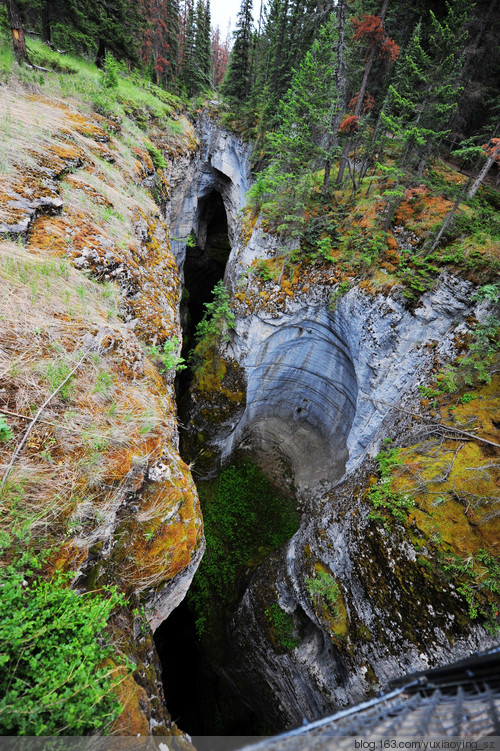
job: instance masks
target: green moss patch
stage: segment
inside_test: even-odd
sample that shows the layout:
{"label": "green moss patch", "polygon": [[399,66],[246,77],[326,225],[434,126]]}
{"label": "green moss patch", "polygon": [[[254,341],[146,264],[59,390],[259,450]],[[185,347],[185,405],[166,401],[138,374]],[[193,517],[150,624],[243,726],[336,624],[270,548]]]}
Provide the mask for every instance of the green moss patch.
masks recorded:
{"label": "green moss patch", "polygon": [[257,566],[271,550],[278,548],[290,538],[298,528],[298,517],[295,507],[295,499],[282,495],[263,474],[259,468],[248,459],[241,459],[224,469],[216,480],[202,483],[198,486],[204,518],[207,549],[189,592],[189,602],[197,617],[197,626],[200,633],[213,631],[223,611],[227,614],[236,603],[239,593],[247,578],[248,569]]}

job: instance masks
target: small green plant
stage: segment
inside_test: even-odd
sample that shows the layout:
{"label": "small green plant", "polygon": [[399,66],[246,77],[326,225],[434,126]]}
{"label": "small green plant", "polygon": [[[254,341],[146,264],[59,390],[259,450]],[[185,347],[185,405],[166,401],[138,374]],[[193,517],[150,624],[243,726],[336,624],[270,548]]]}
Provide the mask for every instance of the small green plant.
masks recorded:
{"label": "small green plant", "polygon": [[[111,724],[122,710],[114,689],[131,668],[116,660],[116,653],[105,630],[112,612],[124,603],[124,598],[113,588],[101,594],[80,594],[69,587],[69,576],[60,574],[48,582],[33,574],[41,562],[32,555],[24,554],[18,561],[0,571],[0,608],[3,614],[0,624],[0,730],[3,735],[87,735],[97,731],[101,734],[109,732]],[[121,666],[118,676],[117,661]]]}
{"label": "small green plant", "polygon": [[474,395],[469,392],[465,392],[460,398],[460,403],[462,404],[466,404],[470,402],[476,398]]}
{"label": "small green plant", "polygon": [[178,354],[179,344],[179,340],[175,337],[165,342],[162,349],[156,345],[152,345],[147,348],[147,352],[148,356],[161,362],[160,369],[161,371],[166,373],[174,370],[178,372],[184,370],[187,366],[184,359]]}
{"label": "small green plant", "polygon": [[278,269],[271,269],[265,261],[264,259],[259,259],[255,265],[255,269],[260,278],[265,282],[272,281],[277,277],[278,273]]}
{"label": "small green plant", "polygon": [[266,609],[265,613],[267,617],[276,638],[280,646],[286,651],[290,651],[296,648],[300,645],[300,640],[294,634],[295,628],[293,618],[290,614],[280,608],[278,604],[273,604],[270,608]]}
{"label": "small green plant", "polygon": [[101,370],[98,374],[96,380],[93,390],[93,393],[98,393],[107,394],[111,389],[113,385],[114,379],[113,374],[106,370]]}
{"label": "small green plant", "polygon": [[[371,488],[368,495],[368,499],[375,509],[383,509],[391,513],[392,517],[396,520],[402,522],[406,520],[406,511],[415,506],[415,501],[409,495],[396,492],[392,490],[392,473],[395,468],[399,466],[402,462],[399,456],[399,450],[395,448],[393,449],[383,450],[376,458],[378,465],[380,474],[380,478],[376,485]],[[368,518],[375,522],[380,522],[380,513],[369,512]]]}
{"label": "small green plant", "polygon": [[316,246],[318,255],[325,261],[330,262],[335,261],[332,257],[332,253],[333,249],[331,237],[327,236],[322,238],[318,240]]}
{"label": "small green plant", "polygon": [[456,590],[466,599],[470,618],[474,620],[479,617],[483,618],[485,627],[493,636],[500,632],[499,616],[500,612],[500,559],[487,553],[483,548],[477,553],[477,562],[481,565],[475,569],[473,557],[463,558],[455,554],[448,554],[441,564],[444,570],[448,575],[462,579]]}
{"label": "small green plant", "polygon": [[[46,378],[52,391],[55,391],[63,382],[71,372],[72,368],[64,362],[61,361],[57,362],[50,362],[46,369]],[[71,377],[60,390],[57,394],[65,401],[69,400],[73,391],[73,377]]]}
{"label": "small green plant", "polygon": [[332,575],[323,571],[318,571],[314,578],[307,578],[305,581],[306,588],[310,597],[314,599],[316,597],[325,600],[329,607],[331,613],[336,620],[340,614],[338,603],[341,594],[339,586]]}
{"label": "small green plant", "polygon": [[146,148],[153,162],[155,169],[164,169],[167,167],[167,163],[160,150],[156,148],[153,144],[147,144]]}
{"label": "small green plant", "polygon": [[0,442],[5,443],[12,439],[13,435],[13,432],[4,416],[0,414]]}
{"label": "small green plant", "polygon": [[334,310],[340,298],[344,296],[349,290],[351,285],[349,281],[345,280],[340,283],[337,288],[332,292],[330,296],[329,307],[330,310]]}

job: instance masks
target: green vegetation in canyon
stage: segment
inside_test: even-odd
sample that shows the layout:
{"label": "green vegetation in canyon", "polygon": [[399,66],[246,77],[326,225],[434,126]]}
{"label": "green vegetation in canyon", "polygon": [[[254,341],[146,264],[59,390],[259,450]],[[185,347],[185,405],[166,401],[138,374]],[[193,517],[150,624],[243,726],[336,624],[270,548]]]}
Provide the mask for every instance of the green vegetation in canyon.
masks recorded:
{"label": "green vegetation in canyon", "polygon": [[214,624],[236,604],[241,585],[248,577],[248,570],[257,565],[268,553],[284,544],[297,529],[298,521],[294,498],[285,496],[276,489],[257,466],[248,459],[242,459],[222,470],[217,480],[198,483],[204,519],[207,550],[198,570],[188,596],[189,603],[195,612],[199,633],[207,631],[209,637]]}

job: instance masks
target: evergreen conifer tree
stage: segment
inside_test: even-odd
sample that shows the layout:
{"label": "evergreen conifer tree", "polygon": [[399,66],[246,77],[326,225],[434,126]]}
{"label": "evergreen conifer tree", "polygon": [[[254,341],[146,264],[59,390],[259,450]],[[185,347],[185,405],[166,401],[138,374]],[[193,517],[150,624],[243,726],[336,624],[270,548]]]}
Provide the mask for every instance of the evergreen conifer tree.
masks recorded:
{"label": "evergreen conifer tree", "polygon": [[250,90],[251,57],[252,41],[252,0],[243,0],[238,15],[237,27],[234,33],[234,44],[230,57],[227,71],[221,89],[222,94],[240,103],[245,102],[249,96]]}
{"label": "evergreen conifer tree", "polygon": [[418,157],[417,173],[421,175],[434,145],[449,132],[448,123],[457,103],[461,90],[458,84],[461,67],[461,60],[467,37],[465,25],[467,14],[464,0],[457,0],[452,4],[447,2],[447,15],[441,21],[430,10],[430,31],[427,40],[422,40],[422,24],[418,24],[398,67],[394,85],[389,86],[387,111],[382,114],[382,121],[386,128],[403,140],[405,147],[402,154],[401,163],[402,168],[414,154]]}

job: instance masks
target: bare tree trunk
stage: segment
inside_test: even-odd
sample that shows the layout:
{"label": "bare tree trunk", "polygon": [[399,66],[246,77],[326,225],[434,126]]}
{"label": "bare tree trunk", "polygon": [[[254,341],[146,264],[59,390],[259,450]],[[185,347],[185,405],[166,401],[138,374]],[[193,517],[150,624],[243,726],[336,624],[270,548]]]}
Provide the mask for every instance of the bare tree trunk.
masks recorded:
{"label": "bare tree trunk", "polygon": [[500,156],[500,142],[497,147],[493,151],[487,160],[476,179],[472,185],[467,195],[467,199],[472,199],[476,194],[484,179],[488,173],[495,160]]}
{"label": "bare tree trunk", "polygon": [[[357,96],[355,108],[353,113],[355,117],[359,117],[365,96],[369,75],[375,59],[376,51],[376,47],[374,43],[369,52],[365,65],[363,77],[360,89]],[[339,168],[335,184],[339,185],[342,183],[347,160],[351,147],[351,139],[347,139],[340,159]],[[380,21],[384,20],[388,4],[388,0],[383,0],[379,15]]]}
{"label": "bare tree trunk", "polygon": [[51,42],[51,25],[50,8],[49,3],[47,0],[42,4],[41,13],[42,39],[43,42],[50,44]]}
{"label": "bare tree trunk", "polygon": [[13,48],[15,57],[18,62],[27,63],[29,64],[29,60],[26,47],[24,32],[21,22],[16,0],[6,0],[9,24],[11,28],[13,43]]}
{"label": "bare tree trunk", "polygon": [[[337,49],[337,67],[335,75],[335,83],[338,97],[338,101],[335,107],[332,119],[332,141],[329,147],[332,147],[336,142],[338,128],[340,124],[340,117],[342,109],[345,104],[344,100],[345,94],[345,81],[343,55],[344,51],[346,0],[339,0],[338,9],[339,35]],[[325,161],[325,171],[322,192],[325,197],[328,194],[330,185],[331,159],[329,155]]]}

